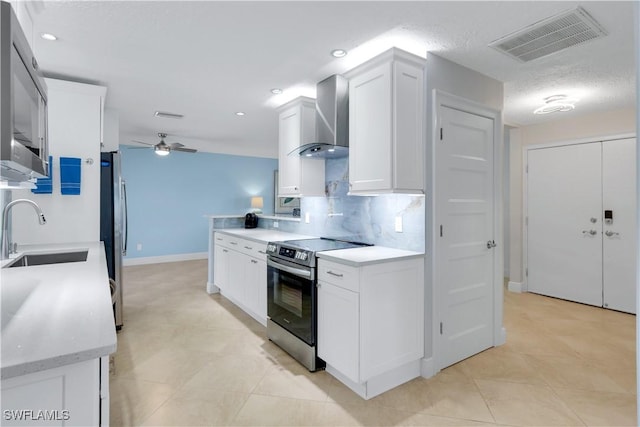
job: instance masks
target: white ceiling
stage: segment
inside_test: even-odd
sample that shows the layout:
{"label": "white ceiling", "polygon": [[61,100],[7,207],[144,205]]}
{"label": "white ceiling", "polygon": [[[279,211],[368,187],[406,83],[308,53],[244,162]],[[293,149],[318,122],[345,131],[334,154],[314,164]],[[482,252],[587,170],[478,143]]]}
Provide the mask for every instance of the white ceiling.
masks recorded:
{"label": "white ceiling", "polygon": [[[315,96],[315,83],[331,74],[344,72],[394,45],[425,57],[426,50],[505,82],[505,122],[514,125],[525,125],[602,111],[636,107],[633,2],[516,1],[512,2],[396,2],[325,2],[113,1],[34,1],[34,31],[54,33],[60,39],[49,43],[36,36],[35,53],[46,75],[108,86],[106,106],[119,111],[122,144],[136,139],[155,143],[157,131],[169,133],[168,142],[178,141],[203,151],[277,157],[277,115],[275,107],[298,95]],[[520,63],[488,47],[489,42],[550,16],[581,5],[608,31],[608,36],[529,63]],[[562,92],[580,98],[575,111],[541,116],[532,115],[544,97]],[[182,120],[155,118],[152,113],[157,110],[185,114]],[[328,53],[337,47],[350,51],[342,60],[333,58]],[[274,87],[283,88],[285,94],[274,96],[269,92]],[[235,111],[245,111],[244,117],[235,116]]]}

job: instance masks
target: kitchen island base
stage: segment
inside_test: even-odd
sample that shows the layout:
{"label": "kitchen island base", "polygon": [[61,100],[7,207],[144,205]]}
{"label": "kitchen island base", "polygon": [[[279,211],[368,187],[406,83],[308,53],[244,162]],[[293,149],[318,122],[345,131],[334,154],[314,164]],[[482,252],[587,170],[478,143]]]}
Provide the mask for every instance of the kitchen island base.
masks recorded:
{"label": "kitchen island base", "polygon": [[365,400],[368,400],[374,397],[420,376],[421,376],[421,360],[416,360],[371,378],[362,383],[358,383],[351,380],[330,365],[326,364],[326,371],[329,373]]}

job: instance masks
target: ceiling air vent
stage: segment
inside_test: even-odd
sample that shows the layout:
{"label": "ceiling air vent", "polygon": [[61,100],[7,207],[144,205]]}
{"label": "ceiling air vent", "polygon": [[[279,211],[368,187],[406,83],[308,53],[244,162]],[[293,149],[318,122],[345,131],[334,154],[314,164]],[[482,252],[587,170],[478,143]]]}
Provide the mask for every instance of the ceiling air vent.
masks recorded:
{"label": "ceiling air vent", "polygon": [[606,31],[582,8],[578,7],[577,9],[570,10],[548,18],[490,43],[489,46],[522,62],[528,62],[557,52],[578,44],[608,35]]}

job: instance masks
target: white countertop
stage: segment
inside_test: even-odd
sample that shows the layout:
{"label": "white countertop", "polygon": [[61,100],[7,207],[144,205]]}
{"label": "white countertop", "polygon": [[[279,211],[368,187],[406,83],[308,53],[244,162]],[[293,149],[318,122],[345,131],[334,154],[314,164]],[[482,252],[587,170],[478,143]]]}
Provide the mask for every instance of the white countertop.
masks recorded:
{"label": "white countertop", "polygon": [[255,228],[251,229],[237,228],[232,228],[230,229],[218,229],[214,231],[249,239],[259,242],[282,241],[300,239],[310,239],[315,237],[313,236],[303,235],[270,229]]}
{"label": "white countertop", "polygon": [[368,247],[335,250],[320,252],[316,254],[318,258],[358,267],[371,264],[415,258],[423,257],[425,253],[397,249],[379,246],[372,246]]}
{"label": "white countertop", "polygon": [[[26,267],[5,268],[0,270],[1,284],[1,365],[0,377],[4,379],[113,354],[116,349],[116,337],[104,248],[102,241],[70,244],[24,246],[24,252],[61,252],[89,249],[87,261]],[[3,260],[2,265],[9,263]]]}

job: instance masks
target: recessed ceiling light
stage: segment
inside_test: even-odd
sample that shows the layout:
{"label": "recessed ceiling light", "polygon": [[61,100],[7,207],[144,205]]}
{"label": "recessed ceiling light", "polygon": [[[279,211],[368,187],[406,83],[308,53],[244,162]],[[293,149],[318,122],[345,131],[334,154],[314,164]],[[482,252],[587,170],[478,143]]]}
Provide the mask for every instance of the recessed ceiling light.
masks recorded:
{"label": "recessed ceiling light", "polygon": [[235,115],[238,116],[245,116],[245,113],[241,111],[237,111],[239,112],[235,112]]}
{"label": "recessed ceiling light", "polygon": [[157,117],[166,118],[180,119],[184,117],[184,115],[175,113],[165,112],[159,111],[155,111],[154,115]]}
{"label": "recessed ceiling light", "polygon": [[272,92],[270,93],[277,94],[282,94],[283,92],[283,90],[279,88],[274,88],[270,90]]}
{"label": "recessed ceiling light", "polygon": [[334,57],[339,58],[341,58],[347,55],[347,51],[343,49],[335,49],[331,51],[331,55]]}
{"label": "recessed ceiling light", "polygon": [[41,33],[41,35],[40,35],[42,39],[50,41],[56,41],[57,39],[58,38],[54,35],[49,33]]}

